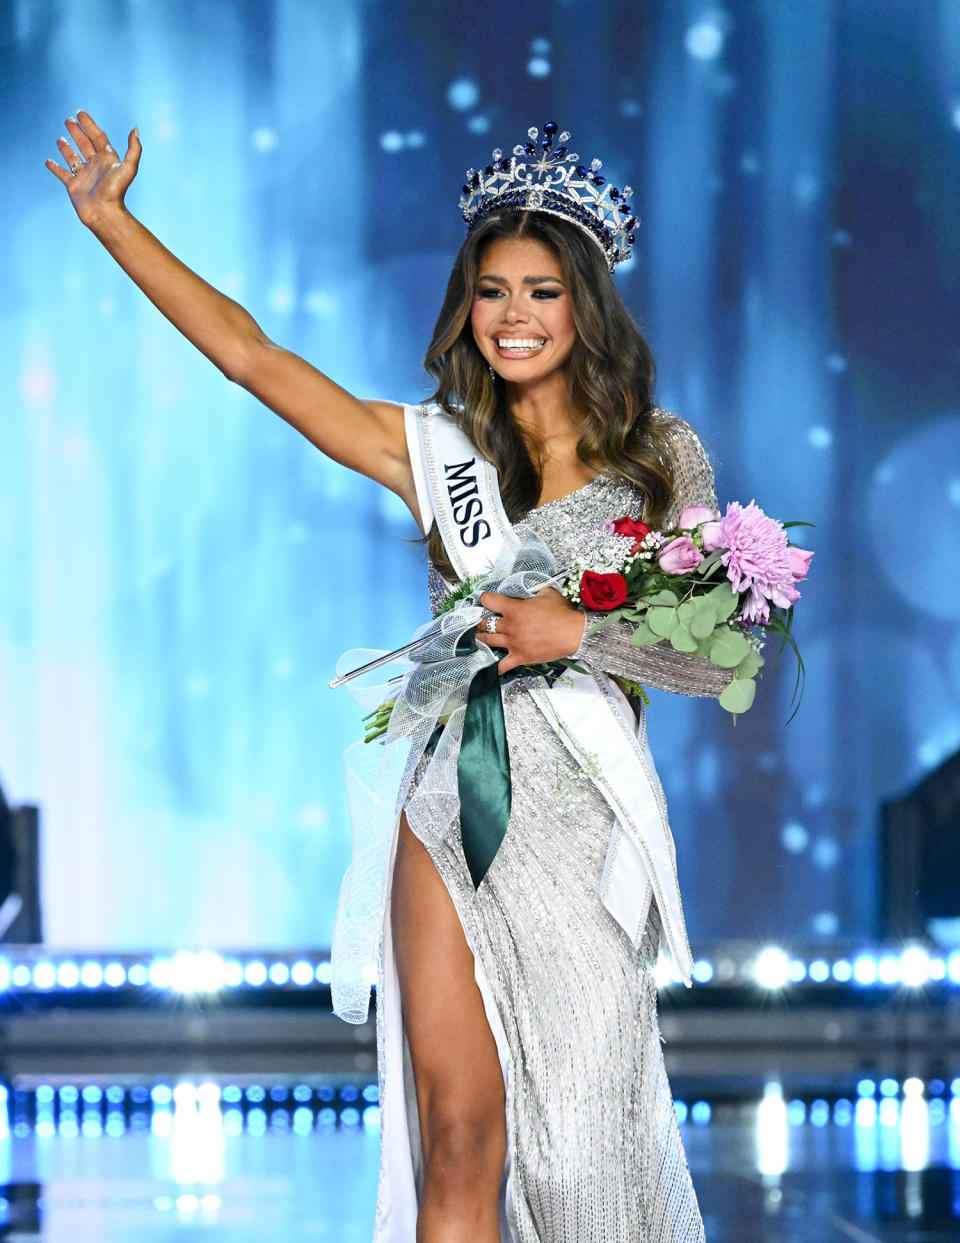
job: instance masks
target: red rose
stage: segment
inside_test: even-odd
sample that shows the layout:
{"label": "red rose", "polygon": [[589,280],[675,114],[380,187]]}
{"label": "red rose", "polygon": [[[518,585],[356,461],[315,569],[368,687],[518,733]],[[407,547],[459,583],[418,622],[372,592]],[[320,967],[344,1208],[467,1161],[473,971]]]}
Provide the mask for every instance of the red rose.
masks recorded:
{"label": "red rose", "polygon": [[617,607],[625,601],[627,593],[627,586],[624,577],[617,573],[596,573],[588,570],[583,572],[580,583],[580,592],[581,602],[586,608],[597,611],[609,611]]}
{"label": "red rose", "polygon": [[633,553],[639,549],[643,540],[650,532],[650,528],[644,523],[629,516],[625,516],[612,521],[611,525],[613,533],[623,536],[630,536],[634,538]]}

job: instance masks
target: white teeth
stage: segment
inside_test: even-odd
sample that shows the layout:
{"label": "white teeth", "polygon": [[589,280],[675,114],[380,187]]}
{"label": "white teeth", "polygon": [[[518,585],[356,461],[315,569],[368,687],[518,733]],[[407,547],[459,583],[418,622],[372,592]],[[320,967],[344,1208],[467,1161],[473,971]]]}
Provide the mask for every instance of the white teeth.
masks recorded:
{"label": "white teeth", "polygon": [[529,339],[507,338],[505,339],[498,339],[498,347],[502,350],[528,350],[541,348],[545,343],[545,339]]}

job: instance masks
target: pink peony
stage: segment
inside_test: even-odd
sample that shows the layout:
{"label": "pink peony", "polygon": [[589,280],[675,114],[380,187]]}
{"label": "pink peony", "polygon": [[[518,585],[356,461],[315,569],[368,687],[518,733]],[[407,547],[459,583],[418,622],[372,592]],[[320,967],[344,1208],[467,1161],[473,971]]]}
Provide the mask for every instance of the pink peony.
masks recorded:
{"label": "pink peony", "polygon": [[814,553],[792,546],[788,550],[791,573],[795,582],[805,579],[809,571],[809,567]]}
{"label": "pink peony", "polygon": [[696,505],[685,508],[681,513],[678,525],[681,529],[692,530],[704,523],[710,522],[719,518],[719,514],[705,505]]}
{"label": "pink peony", "polygon": [[672,540],[660,551],[658,560],[660,568],[664,573],[672,575],[681,575],[695,568],[703,559],[703,555],[689,536],[681,536]]}
{"label": "pink peony", "polygon": [[749,591],[743,607],[743,618],[752,624],[769,622],[769,604],[788,609],[800,596],[795,587],[786,533],[779,522],[769,517],[752,501],[746,508],[735,502],[728,503],[726,514],[720,519],[719,546],[726,549],[721,558],[732,586],[738,592]]}

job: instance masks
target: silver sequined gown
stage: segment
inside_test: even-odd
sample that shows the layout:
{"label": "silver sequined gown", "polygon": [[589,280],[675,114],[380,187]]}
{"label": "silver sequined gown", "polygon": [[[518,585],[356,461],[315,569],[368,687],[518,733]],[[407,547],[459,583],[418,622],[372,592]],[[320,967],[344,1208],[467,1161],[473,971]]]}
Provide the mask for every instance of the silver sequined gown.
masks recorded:
{"label": "silver sequined gown", "polygon": [[[507,1139],[512,1212],[503,1243],[698,1243],[704,1233],[682,1146],[661,1053],[654,972],[660,925],[654,908],[638,951],[602,905],[598,889],[614,815],[562,745],[527,691],[523,678],[503,690],[513,795],[507,835],[479,888],[474,890],[456,828],[431,854],[456,906],[468,944],[486,972],[508,1047]],[[721,671],[703,661],[658,649],[636,649],[614,625],[585,640],[578,655],[603,671],[685,694],[717,695],[726,681]],[[578,550],[585,531],[626,513],[640,515],[643,495],[632,484],[599,476],[578,491],[532,511],[514,527],[522,535],[535,530],[562,561]],[[669,420],[669,441],[676,479],[676,501],[662,526],[667,530],[687,504],[715,502],[712,472],[696,437],[684,422]],[[435,602],[443,581],[432,570],[431,587]]]}

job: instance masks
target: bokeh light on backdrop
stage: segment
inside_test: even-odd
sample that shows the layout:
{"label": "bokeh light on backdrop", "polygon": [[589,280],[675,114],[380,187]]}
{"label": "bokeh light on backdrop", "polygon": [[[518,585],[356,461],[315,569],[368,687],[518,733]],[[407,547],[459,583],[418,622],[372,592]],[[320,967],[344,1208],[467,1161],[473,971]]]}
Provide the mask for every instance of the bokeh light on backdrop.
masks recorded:
{"label": "bokeh light on backdrop", "polygon": [[804,541],[818,552],[795,627],[809,671],[805,703],[789,727],[790,670],[769,673],[754,709],[736,725],[716,705],[655,695],[649,728],[671,809],[692,936],[760,935],[801,940],[872,932],[878,885],[878,808],[960,746],[960,595],[954,570],[960,537],[960,226],[960,6],[950,0],[730,2],[379,3],[271,0],[0,1],[0,80],[7,136],[1,219],[0,776],[12,797],[44,808],[43,891],[48,939],[66,945],[326,944],[349,844],[339,753],[361,728],[349,696],[325,687],[343,648],[399,645],[427,615],[422,554],[412,520],[397,500],[333,464],[221,375],[169,327],[75,219],[63,191],[43,166],[68,112],[87,108],[121,150],[136,123],[146,149],[129,208],[189,265],[248,307],[267,333],[363,396],[416,400],[428,391],[420,363],[462,229],[456,204],[463,171],[553,116],[616,183],[631,182],[642,218],[636,254],[616,279],[658,357],[660,403],[692,421],[714,452],[720,495],[817,524]]}

